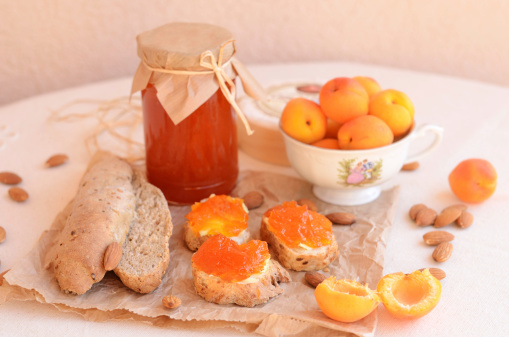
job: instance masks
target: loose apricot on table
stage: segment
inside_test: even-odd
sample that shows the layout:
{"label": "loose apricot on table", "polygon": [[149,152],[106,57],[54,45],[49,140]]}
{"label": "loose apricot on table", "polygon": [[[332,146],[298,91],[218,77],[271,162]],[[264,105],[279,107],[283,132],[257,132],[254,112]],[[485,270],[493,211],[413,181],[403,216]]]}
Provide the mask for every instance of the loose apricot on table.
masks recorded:
{"label": "loose apricot on table", "polygon": [[342,322],[353,322],[362,319],[371,313],[379,305],[380,298],[375,291],[355,281],[344,279],[338,280],[333,276],[321,282],[315,289],[315,297],[319,307],[326,316],[335,320]]}
{"label": "loose apricot on table", "polygon": [[461,200],[468,203],[479,203],[484,201],[490,197],[495,191],[497,183],[497,173],[494,167],[488,160],[473,158],[462,161],[458,164],[449,175],[448,179],[450,187],[454,194]]}
{"label": "loose apricot on table", "polygon": [[429,313],[438,304],[441,294],[441,284],[439,280],[433,276],[427,268],[422,271],[418,270],[410,274],[398,273],[389,274],[383,277],[379,282],[377,286],[377,290],[382,299],[382,303],[390,314],[397,318],[406,319],[414,319],[419,318]]}

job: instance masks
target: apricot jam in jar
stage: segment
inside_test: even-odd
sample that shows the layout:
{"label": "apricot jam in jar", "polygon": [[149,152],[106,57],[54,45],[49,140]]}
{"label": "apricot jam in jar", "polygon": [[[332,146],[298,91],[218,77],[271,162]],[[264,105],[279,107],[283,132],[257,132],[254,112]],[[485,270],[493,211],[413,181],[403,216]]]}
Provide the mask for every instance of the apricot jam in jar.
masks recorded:
{"label": "apricot jam in jar", "polygon": [[235,51],[231,34],[224,28],[206,24],[184,23],[171,23],[141,34],[137,37],[139,57],[142,61],[133,80],[132,92],[141,91],[146,155],[146,169],[148,181],[161,189],[169,203],[178,204],[193,204],[213,194],[228,194],[235,186],[238,175],[238,159],[236,121],[235,108],[235,69],[231,62]]}

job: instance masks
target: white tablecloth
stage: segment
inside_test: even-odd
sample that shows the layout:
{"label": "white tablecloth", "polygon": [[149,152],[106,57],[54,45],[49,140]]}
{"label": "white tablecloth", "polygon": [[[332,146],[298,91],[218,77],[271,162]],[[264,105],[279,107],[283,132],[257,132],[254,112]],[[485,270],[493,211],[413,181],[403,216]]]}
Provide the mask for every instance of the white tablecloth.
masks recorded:
{"label": "white tablecloth", "polygon": [[[408,272],[424,267],[438,267],[446,270],[441,301],[430,314],[416,321],[402,321],[394,319],[380,306],[376,336],[501,336],[509,333],[509,226],[503,214],[509,206],[509,183],[506,166],[509,167],[509,154],[505,147],[509,142],[509,88],[435,75],[357,64],[336,63],[249,66],[250,71],[265,86],[291,81],[314,80],[323,82],[334,77],[364,75],[373,77],[385,88],[393,88],[406,92],[415,104],[417,124],[430,123],[445,127],[444,138],[439,148],[420,162],[421,166],[416,172],[402,172],[387,186],[395,184],[401,186],[398,210],[386,253],[385,274],[399,271]],[[47,121],[50,111],[76,99],[110,99],[127,95],[130,89],[130,78],[122,78],[31,98],[0,108],[0,171],[14,171],[24,178],[22,185],[29,193],[31,198],[25,203],[12,203],[7,194],[8,186],[0,184],[0,223],[7,231],[7,240],[0,245],[0,272],[9,268],[30,251],[44,230],[48,228],[56,215],[72,197],[89,158],[83,140],[91,130],[91,121],[68,123],[51,123]],[[498,185],[495,194],[486,202],[468,207],[475,218],[473,225],[464,231],[454,226],[446,228],[455,235],[453,255],[449,261],[438,263],[431,258],[432,248],[423,244],[422,235],[430,229],[418,228],[408,217],[408,210],[413,204],[424,203],[438,211],[458,201],[449,188],[447,178],[449,173],[461,160],[475,157],[488,159],[498,171]],[[48,305],[14,301],[0,306],[0,336],[122,336],[126,335],[219,336],[245,335],[232,329],[202,330],[191,321],[182,328],[164,329],[129,321],[97,323],[87,321],[75,314],[61,312]],[[291,168],[276,166],[257,161],[240,152],[240,168],[273,171],[297,176]],[[73,155],[65,170],[46,170],[42,164],[49,156],[59,152]]]}

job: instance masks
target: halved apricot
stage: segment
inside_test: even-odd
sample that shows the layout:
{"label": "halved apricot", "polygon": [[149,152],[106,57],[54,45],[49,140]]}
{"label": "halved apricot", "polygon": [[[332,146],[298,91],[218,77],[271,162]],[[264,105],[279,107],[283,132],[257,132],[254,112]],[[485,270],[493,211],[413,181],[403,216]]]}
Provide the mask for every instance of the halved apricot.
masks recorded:
{"label": "halved apricot", "polygon": [[401,272],[389,274],[383,277],[378,283],[377,290],[382,299],[382,302],[390,314],[397,318],[408,319],[414,319],[419,318],[429,313],[438,304],[441,294],[441,282],[432,275],[427,268],[422,271],[418,270],[409,274],[405,274]]}
{"label": "halved apricot", "polygon": [[320,308],[325,315],[335,320],[342,322],[353,322],[362,319],[368,315],[378,306],[380,299],[375,291],[353,280],[344,279],[338,280],[333,275],[320,283],[315,290],[315,297]]}

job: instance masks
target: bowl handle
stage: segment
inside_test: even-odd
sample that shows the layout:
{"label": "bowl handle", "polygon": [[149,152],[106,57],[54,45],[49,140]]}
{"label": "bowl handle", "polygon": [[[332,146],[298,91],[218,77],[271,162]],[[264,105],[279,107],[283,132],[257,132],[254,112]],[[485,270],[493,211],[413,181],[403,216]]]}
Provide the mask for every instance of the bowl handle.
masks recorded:
{"label": "bowl handle", "polygon": [[431,124],[424,124],[419,127],[411,137],[412,137],[411,141],[424,136],[429,132],[433,133],[435,137],[433,141],[429,146],[417,153],[410,156],[405,160],[405,164],[417,161],[431,153],[441,142],[443,135],[443,128],[439,126]]}

